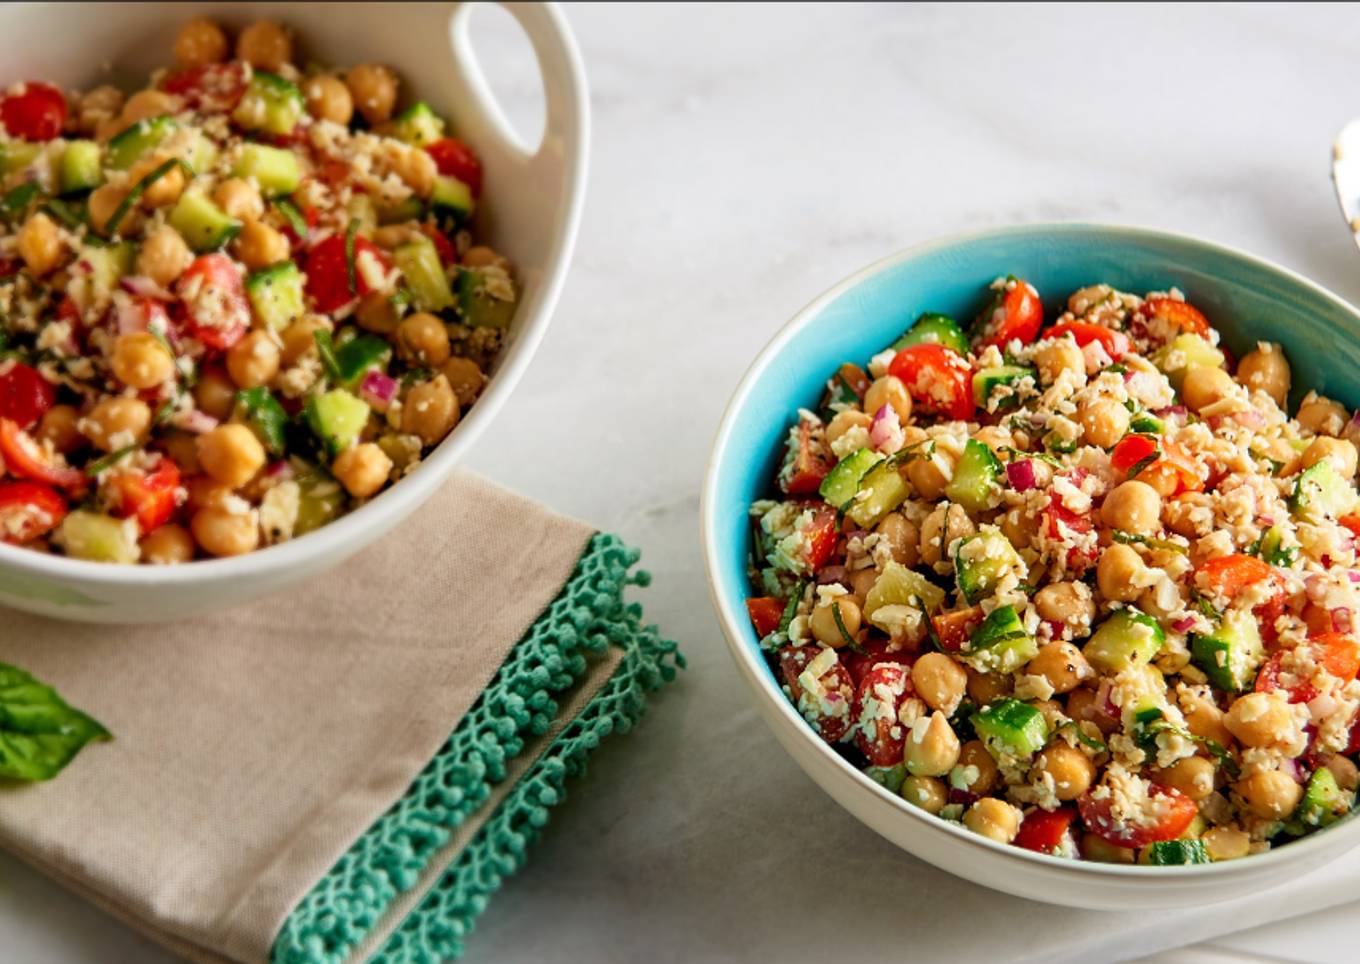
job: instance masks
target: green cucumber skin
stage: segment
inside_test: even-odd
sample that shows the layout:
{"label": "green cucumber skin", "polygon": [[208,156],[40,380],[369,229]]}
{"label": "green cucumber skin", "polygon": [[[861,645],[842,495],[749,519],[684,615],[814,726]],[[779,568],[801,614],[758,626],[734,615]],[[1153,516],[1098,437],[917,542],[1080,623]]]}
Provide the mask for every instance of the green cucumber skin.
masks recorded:
{"label": "green cucumber skin", "polygon": [[418,101],[397,117],[394,121],[394,132],[401,141],[422,148],[443,138],[445,129],[445,121],[434,112],[426,102]]}
{"label": "green cucumber skin", "polygon": [[992,507],[1000,497],[1001,481],[1005,475],[1005,468],[987,444],[974,439],[969,439],[953,475],[945,490],[950,500],[958,503],[971,512],[979,512]]}
{"label": "green cucumber skin", "polygon": [[1048,736],[1048,727],[1042,713],[1027,704],[1011,698],[1006,698],[990,704],[974,714],[971,720],[979,736],[991,752],[999,743],[1005,751],[1017,757],[1028,758],[1044,746]]}
{"label": "green cucumber skin", "polygon": [[272,331],[281,331],[304,312],[303,277],[295,262],[288,261],[256,271],[249,276],[245,285],[247,297],[258,320]]}
{"label": "green cucumber skin", "polygon": [[145,154],[159,144],[176,125],[173,119],[165,115],[138,121],[111,139],[107,146],[109,166],[117,170],[124,170],[130,168]]}
{"label": "green cucumber skin", "polygon": [[184,191],[168,219],[169,223],[177,230],[196,253],[204,253],[220,249],[233,239],[242,228],[242,222],[230,217],[199,191]]}
{"label": "green cucumber skin", "polygon": [[240,159],[233,168],[233,175],[248,178],[254,177],[265,197],[277,197],[291,194],[300,185],[301,173],[297,157],[292,151],[261,144],[248,143],[243,146]]}
{"label": "green cucumber skin", "polygon": [[69,194],[93,189],[103,182],[101,166],[101,148],[93,141],[77,140],[69,143],[61,157],[60,168],[61,194]]}
{"label": "green cucumber skin", "polygon": [[964,356],[969,353],[970,347],[968,340],[955,320],[949,316],[937,313],[923,313],[916,321],[892,346],[893,350],[900,350],[911,345],[927,343],[939,344],[955,351]]}
{"label": "green cucumber skin", "polygon": [[1203,842],[1199,840],[1183,840],[1157,841],[1147,846],[1147,864],[1155,866],[1202,864],[1212,863]]}
{"label": "green cucumber skin", "polygon": [[820,485],[819,493],[825,501],[838,509],[844,508],[854,497],[861,481],[871,468],[883,459],[880,454],[869,448],[863,448],[852,453],[835,465]]}

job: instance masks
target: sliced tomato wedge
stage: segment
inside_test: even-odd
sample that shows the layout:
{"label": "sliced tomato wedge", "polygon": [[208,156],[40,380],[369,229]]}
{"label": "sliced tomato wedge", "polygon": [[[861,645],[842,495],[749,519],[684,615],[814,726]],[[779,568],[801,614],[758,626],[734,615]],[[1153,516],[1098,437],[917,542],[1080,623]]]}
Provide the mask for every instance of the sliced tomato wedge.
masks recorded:
{"label": "sliced tomato wedge", "polygon": [[944,415],[955,420],[968,420],[972,416],[975,404],[972,389],[972,372],[966,360],[956,352],[938,344],[924,343],[907,346],[897,353],[890,365],[888,372],[902,381],[916,406],[923,412]]}
{"label": "sliced tomato wedge", "polygon": [[1150,784],[1149,796],[1166,799],[1165,808],[1155,823],[1146,826],[1116,823],[1112,815],[1112,804],[1109,798],[1095,799],[1089,791],[1079,799],[1078,804],[1081,816],[1087,828],[1108,843],[1125,848],[1138,848],[1154,842],[1175,839],[1183,834],[1197,815],[1198,807],[1188,796],[1173,788],[1159,784]]}
{"label": "sliced tomato wedge", "polygon": [[816,692],[804,686],[800,678],[809,663],[824,650],[819,646],[791,646],[780,649],[779,660],[781,674],[793,697],[798,710],[820,736],[828,743],[835,743],[843,737],[851,725],[856,691],[847,669],[837,661],[818,678]]}
{"label": "sliced tomato wedge", "polygon": [[0,102],[0,119],[11,136],[30,141],[48,141],[60,135],[67,117],[67,104],[65,96],[57,87],[41,82],[25,82],[22,92],[6,95]]}
{"label": "sliced tomato wedge", "polygon": [[1168,440],[1161,440],[1161,457],[1137,473],[1134,477],[1154,487],[1161,493],[1175,495],[1189,491],[1203,491],[1207,482],[1199,472],[1197,463],[1175,442]]}
{"label": "sliced tomato wedge", "polygon": [[1003,348],[1013,340],[1018,340],[1025,345],[1035,340],[1043,324],[1043,310],[1037,290],[1027,282],[1015,278],[1015,285],[998,293],[992,304],[979,320],[976,346],[980,348],[992,345]]}
{"label": "sliced tomato wedge", "polygon": [[831,467],[830,462],[821,454],[815,451],[812,440],[813,426],[808,420],[802,418],[794,432],[790,434],[785,458],[778,480],[780,489],[788,495],[816,495]]}
{"label": "sliced tomato wedge", "polygon": [[1206,317],[1197,309],[1188,303],[1167,297],[1147,299],[1143,308],[1149,316],[1163,319],[1173,324],[1182,332],[1205,337],[1210,333],[1210,326]]}
{"label": "sliced tomato wedge", "polygon": [[890,663],[908,667],[915,654],[914,650],[904,649],[888,651],[889,641],[880,638],[866,640],[857,651],[847,649],[838,651],[839,658],[846,667],[856,687],[860,687],[871,670],[880,663]]}
{"label": "sliced tomato wedge", "polygon": [[177,292],[183,300],[191,333],[207,347],[219,350],[229,349],[246,334],[250,327],[252,318],[249,305],[244,294],[241,270],[229,257],[219,252],[198,256],[177,282]]}
{"label": "sliced tomato wedge", "polygon": [[1061,846],[1071,825],[1077,816],[1076,808],[1064,806],[1052,811],[1036,809],[1025,815],[1018,833],[1013,842],[1015,846],[1051,855],[1057,852]]}
{"label": "sliced tomato wedge", "polygon": [[786,603],[774,597],[753,597],[746,600],[747,611],[758,636],[763,638],[778,630]]}
{"label": "sliced tomato wedge", "polygon": [[[1075,513],[1059,500],[1050,497],[1048,504],[1039,512],[1048,538],[1055,540],[1062,538],[1063,527],[1074,533],[1083,535],[1092,531],[1094,527],[1092,515]],[[1082,545],[1067,548],[1066,564],[1069,569],[1082,570],[1095,563],[1099,552],[1098,547]]]}
{"label": "sliced tomato wedge", "polygon": [[1136,466],[1146,462],[1151,465],[1148,460],[1160,455],[1161,451],[1158,437],[1144,434],[1131,434],[1124,437],[1115,445],[1110,454],[1111,465],[1118,471],[1126,475]]}
{"label": "sliced tomato wedge", "polygon": [[25,429],[33,427],[45,412],[52,407],[56,397],[56,388],[31,366],[17,361],[0,362],[0,418],[10,419]]}
{"label": "sliced tomato wedge", "polygon": [[1070,333],[1079,347],[1085,348],[1091,342],[1099,342],[1112,361],[1117,361],[1130,351],[1132,344],[1128,336],[1121,332],[1094,323],[1073,321],[1055,325],[1044,333],[1043,338],[1060,338]]}
{"label": "sliced tomato wedge", "polygon": [[181,474],[175,462],[169,458],[163,458],[150,474],[135,470],[120,471],[106,483],[113,493],[118,516],[125,517],[136,516],[141,533],[146,534],[169,521],[176,509],[176,491],[181,483]]}
{"label": "sliced tomato wedge", "polygon": [[966,609],[952,611],[938,614],[932,618],[932,624],[941,649],[950,652],[960,651],[971,638],[973,632],[985,616],[980,606],[973,606]]}
{"label": "sliced tomato wedge", "polygon": [[6,468],[12,475],[60,488],[72,493],[83,492],[87,487],[87,479],[82,471],[51,459],[43,447],[15,422],[9,419],[0,418],[0,455]]}
{"label": "sliced tomato wedge", "polygon": [[22,544],[42,536],[59,525],[67,514],[67,504],[62,495],[49,486],[27,481],[2,481],[0,485],[0,541]]}
{"label": "sliced tomato wedge", "polygon": [[810,572],[816,572],[826,564],[834,550],[838,537],[837,511],[829,506],[823,506],[817,509],[812,519],[803,531],[803,541],[806,548],[803,561]]}
{"label": "sliced tomato wedge", "polygon": [[1360,538],[1360,515],[1349,515],[1338,520],[1339,524],[1349,530],[1354,537]]}
{"label": "sliced tomato wedge", "polygon": [[855,744],[873,766],[890,767],[902,763],[907,731],[898,718],[898,711],[903,701],[913,692],[909,672],[904,666],[894,663],[879,663],[870,669],[858,686],[853,714],[856,723],[853,738]]}
{"label": "sliced tomato wedge", "polygon": [[1271,595],[1252,610],[1263,630],[1269,628],[1273,636],[1275,621],[1283,614],[1286,602],[1286,586],[1283,576],[1272,566],[1259,558],[1238,553],[1210,559],[1201,564],[1196,571],[1197,580],[1213,593],[1225,595],[1231,602],[1246,586],[1264,582],[1272,583]]}
{"label": "sliced tomato wedge", "polygon": [[427,145],[425,149],[435,161],[438,170],[441,175],[454,177],[469,187],[474,199],[479,197],[482,189],[483,173],[480,161],[468,146],[456,138],[445,138]]}

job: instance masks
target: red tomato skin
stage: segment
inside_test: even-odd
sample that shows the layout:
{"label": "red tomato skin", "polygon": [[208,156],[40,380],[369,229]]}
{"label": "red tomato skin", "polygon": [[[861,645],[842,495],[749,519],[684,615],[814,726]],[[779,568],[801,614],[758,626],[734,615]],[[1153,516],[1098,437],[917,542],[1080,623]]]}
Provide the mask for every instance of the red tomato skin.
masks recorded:
{"label": "red tomato skin", "polygon": [[1115,826],[1111,818],[1111,805],[1108,799],[1095,800],[1089,791],[1079,799],[1078,804],[1082,818],[1088,830],[1115,846],[1137,848],[1157,841],[1176,839],[1187,829],[1198,812],[1198,807],[1190,798],[1173,788],[1153,783],[1149,789],[1149,796],[1165,796],[1171,798],[1171,806],[1158,824],[1150,827]]}
{"label": "red tomato skin", "polygon": [[1163,318],[1172,322],[1183,332],[1203,337],[1209,334],[1210,328],[1209,322],[1201,312],[1186,302],[1164,297],[1148,299],[1144,304],[1144,309],[1149,316]]}
{"label": "red tomato skin", "polygon": [[455,138],[445,138],[427,145],[425,149],[432,156],[441,175],[454,177],[469,187],[474,199],[479,198],[482,190],[483,173],[480,161],[467,145]]}
{"label": "red tomato skin", "polygon": [[816,510],[812,520],[804,531],[805,541],[807,548],[804,561],[810,572],[815,572],[825,565],[834,551],[838,536],[837,525],[837,511],[825,506]]}
{"label": "red tomato skin", "polygon": [[[363,272],[355,270],[356,291],[350,291],[348,270],[345,254],[345,239],[339,235],[332,235],[311,248],[307,254],[304,269],[307,276],[306,292],[313,300],[318,311],[329,313],[368,293],[371,289],[365,280]],[[354,247],[356,262],[362,252],[367,252],[378,260],[385,270],[390,269],[390,262],[380,249],[370,241],[356,236]]]}
{"label": "red tomato skin", "polygon": [[141,533],[146,534],[169,521],[176,509],[176,490],[181,482],[180,472],[175,462],[167,457],[162,459],[155,469],[149,474],[134,472],[121,473],[109,482],[117,491],[119,515],[125,517],[136,516]]}
{"label": "red tomato skin", "polygon": [[1238,553],[1207,560],[1196,569],[1196,577],[1214,592],[1220,592],[1232,599],[1246,586],[1264,581],[1272,582],[1274,589],[1272,595],[1252,610],[1263,630],[1268,629],[1273,636],[1275,622],[1284,612],[1286,601],[1286,589],[1283,577],[1275,568],[1259,558]]}
{"label": "red tomato skin", "polygon": [[1054,811],[1035,809],[1024,817],[1019,831],[1013,842],[1015,846],[1051,855],[1055,853],[1066,835],[1070,826],[1077,816],[1075,808],[1068,806],[1063,806]]}
{"label": "red tomato skin", "polygon": [[[1279,692],[1282,688],[1279,682],[1284,654],[1277,652],[1261,666],[1254,688],[1256,692]],[[1285,691],[1289,703],[1293,704],[1309,702],[1320,694],[1310,682],[1304,681]]]}
{"label": "red tomato skin", "polygon": [[227,350],[243,337],[249,329],[251,322],[250,306],[245,297],[241,272],[230,258],[220,253],[209,253],[197,257],[177,282],[177,290],[182,296],[196,279],[202,278],[204,284],[211,284],[222,292],[226,305],[226,311],[232,318],[232,324],[220,326],[201,322],[193,313],[193,305],[186,298],[185,305],[187,320],[192,334],[207,347],[218,350]]}
{"label": "red tomato skin", "polygon": [[[1092,515],[1076,513],[1059,501],[1050,498],[1049,503],[1040,512],[1044,519],[1045,528],[1048,536],[1053,539],[1060,538],[1061,529],[1060,524],[1073,532],[1080,534],[1089,533],[1093,528]],[[1095,563],[1099,552],[1098,547],[1082,546],[1068,548],[1066,564],[1071,569],[1082,570]]]}
{"label": "red tomato skin", "polygon": [[[49,486],[27,481],[0,481],[0,540],[16,544],[20,544],[31,541],[49,532],[61,523],[67,512],[67,503],[59,493]],[[21,519],[22,525],[17,524]]]}
{"label": "red tomato skin", "polygon": [[785,605],[781,600],[773,597],[753,597],[746,600],[747,611],[758,637],[763,638],[778,630],[782,617]]}
{"label": "red tomato skin", "polygon": [[[858,687],[852,716],[856,724],[853,739],[856,746],[873,766],[890,767],[902,762],[908,729],[896,717],[902,702],[913,692],[908,670],[898,663],[879,663],[870,669]],[[862,713],[867,700],[879,701],[887,694],[893,698],[891,719],[874,719],[868,724],[862,723]]]}
{"label": "red tomato skin", "polygon": [[0,361],[0,418],[10,419],[24,429],[32,428],[46,411],[52,407],[56,396],[56,388],[35,369],[20,362],[13,362],[8,367]]}
{"label": "red tomato skin", "polygon": [[1037,337],[1043,322],[1043,310],[1037,291],[1025,281],[1017,280],[1015,286],[1001,294],[989,312],[990,317],[985,318],[981,337],[978,343],[979,348],[994,345],[1002,348],[1011,341],[1016,339],[1027,345]]}
{"label": "red tomato skin", "polygon": [[1131,342],[1124,333],[1089,322],[1067,322],[1053,327],[1044,333],[1044,338],[1057,338],[1070,333],[1079,347],[1084,347],[1094,341],[1099,341],[1109,357],[1116,362],[1131,349]]}
{"label": "red tomato skin", "polygon": [[161,81],[161,88],[167,92],[184,97],[188,106],[222,112],[233,111],[243,94],[247,84],[244,65],[239,60],[226,63],[185,68],[171,72]]}
{"label": "red tomato skin", "polygon": [[787,646],[779,652],[780,673],[793,696],[793,700],[801,715],[827,743],[836,743],[843,737],[851,725],[856,691],[847,669],[837,661],[821,678],[828,691],[839,696],[844,714],[827,714],[820,706],[804,707],[803,692],[799,677],[810,661],[822,651],[822,646]]}
{"label": "red tomato skin", "polygon": [[30,141],[48,141],[60,135],[67,117],[67,103],[64,94],[57,88],[49,84],[38,82],[27,82],[23,93],[7,95],[0,102],[0,119],[11,136]]}
{"label": "red tomato skin", "polygon": [[1158,451],[1158,440],[1153,436],[1138,434],[1124,436],[1113,448],[1110,455],[1111,466],[1126,476],[1130,469]]}
{"label": "red tomato skin", "polygon": [[442,265],[447,267],[458,263],[458,256],[456,248],[451,240],[445,234],[432,224],[424,224],[420,226],[420,231],[430,238],[436,249]]}
{"label": "red tomato skin", "polygon": [[831,466],[821,455],[813,451],[812,440],[812,426],[807,420],[800,420],[795,437],[789,440],[790,451],[780,472],[778,482],[781,490],[790,495],[816,495]]}
{"label": "red tomato skin", "polygon": [[[955,420],[966,421],[972,417],[975,405],[972,389],[972,372],[965,359],[956,352],[937,344],[924,343],[909,346],[899,351],[889,366],[889,372],[903,382],[914,402],[923,412],[941,414]],[[936,397],[931,389],[932,385],[942,385],[948,398],[944,400]]]}
{"label": "red tomato skin", "polygon": [[57,487],[75,494],[81,493],[89,486],[86,477],[80,470],[67,466],[53,465],[47,461],[43,448],[14,421],[0,417],[0,460],[11,475]]}
{"label": "red tomato skin", "polygon": [[903,649],[888,651],[888,641],[881,639],[871,639],[861,645],[862,653],[851,650],[842,651],[839,655],[841,661],[846,667],[857,689],[861,687],[869,672],[878,664],[894,664],[908,667],[916,655],[914,650]]}
{"label": "red tomato skin", "polygon": [[973,630],[982,622],[983,614],[981,606],[973,606],[967,609],[932,616],[932,624],[942,649],[949,652],[958,652],[971,637]]}

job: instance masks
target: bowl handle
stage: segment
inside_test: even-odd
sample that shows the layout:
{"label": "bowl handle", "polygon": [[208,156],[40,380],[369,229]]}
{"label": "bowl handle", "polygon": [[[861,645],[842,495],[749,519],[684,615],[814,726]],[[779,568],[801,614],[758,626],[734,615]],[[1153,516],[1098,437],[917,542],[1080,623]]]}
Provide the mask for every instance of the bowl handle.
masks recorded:
{"label": "bowl handle", "polygon": [[451,19],[450,27],[455,69],[462,89],[486,136],[497,141],[500,148],[521,162],[528,162],[550,150],[560,155],[567,144],[584,144],[588,142],[588,100],[586,79],[580,56],[564,14],[556,3],[501,3],[502,7],[514,17],[529,40],[536,56],[545,97],[545,121],[542,141],[532,148],[525,144],[507,119],[487,81],[473,50],[469,26],[474,3],[466,2],[457,4]]}

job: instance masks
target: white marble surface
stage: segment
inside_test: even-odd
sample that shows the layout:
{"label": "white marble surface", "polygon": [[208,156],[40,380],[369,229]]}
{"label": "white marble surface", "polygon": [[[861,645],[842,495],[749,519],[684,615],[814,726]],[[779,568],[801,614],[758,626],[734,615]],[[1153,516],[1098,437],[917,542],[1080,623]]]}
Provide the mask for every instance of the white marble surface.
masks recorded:
{"label": "white marble surface", "polygon": [[[1126,959],[1257,922],[1253,916],[1207,926],[1195,914],[1148,918],[1133,937],[1101,940],[1102,920],[1123,931],[1130,921],[1018,902],[930,871],[856,823],[801,774],[759,722],[727,657],[709,606],[696,534],[697,494],[715,422],[746,363],[789,315],[823,289],[869,261],[916,242],[963,229],[1045,219],[1107,220],[1186,231],[1245,248],[1300,270],[1352,300],[1360,299],[1360,262],[1335,211],[1326,174],[1331,134],[1360,107],[1354,10],[1318,7],[1109,8],[667,7],[571,7],[594,91],[595,138],[589,199],[575,267],[555,323],[522,386],[470,463],[496,480],[619,533],[642,548],[656,583],[642,595],[650,617],[681,642],[691,666],[633,735],[609,742],[557,814],[531,865],[505,887],[477,926],[466,961],[725,961],[978,958],[997,946],[960,921],[1004,923],[1020,954],[1041,957],[1052,944],[1094,960]],[[25,963],[162,961],[162,952],[8,859],[0,859],[0,959]],[[1229,941],[1195,959],[1240,959],[1252,950],[1292,961],[1341,961],[1344,946],[1334,915]],[[531,115],[528,85],[509,85],[511,114]],[[498,67],[513,74],[524,57],[496,44]]]}

